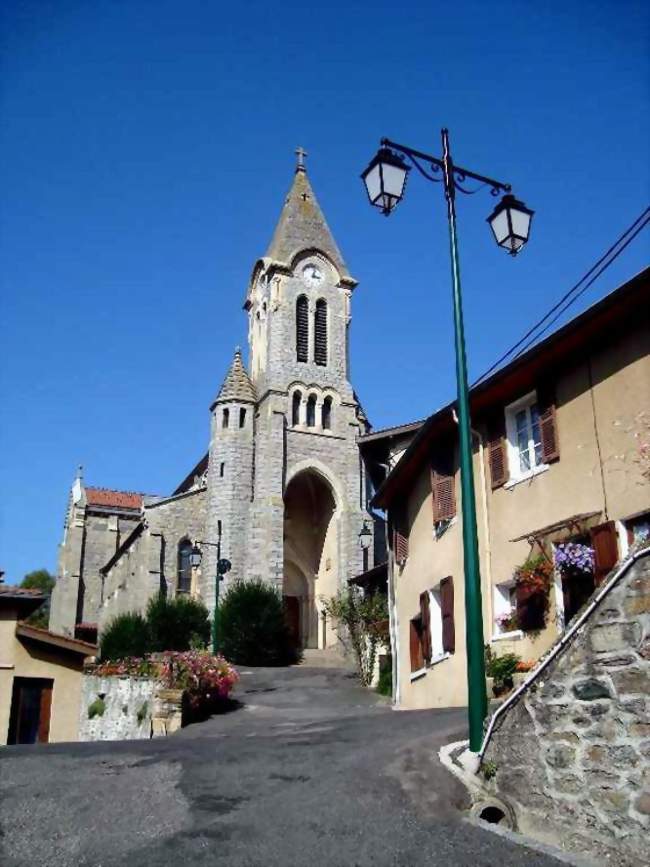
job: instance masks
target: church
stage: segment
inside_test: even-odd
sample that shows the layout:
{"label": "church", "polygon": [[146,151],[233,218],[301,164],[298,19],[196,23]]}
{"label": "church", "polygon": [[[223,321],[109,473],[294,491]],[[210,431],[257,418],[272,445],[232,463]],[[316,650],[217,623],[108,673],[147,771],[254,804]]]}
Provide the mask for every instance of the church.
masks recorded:
{"label": "church", "polygon": [[[223,383],[210,404],[209,451],[170,495],[157,497],[86,485],[80,470],[70,492],[50,617],[51,631],[93,640],[117,613],[142,610],[155,593],[188,594],[202,599],[211,613],[214,609],[217,550],[232,563],[221,590],[234,580],[263,579],[280,589],[291,628],[302,647],[325,648],[336,642],[333,624],[327,622],[320,600],[334,595],[349,579],[385,560],[384,523],[369,512],[370,480],[358,443],[371,429],[350,381],[348,352],[352,294],[358,282],[351,276],[316,199],[299,149],[294,177],[268,250],[253,266],[244,305],[248,320],[248,367],[238,347]],[[190,554],[196,543],[202,552],[200,567],[192,566]],[[369,550],[360,545],[360,532],[374,536]]]}

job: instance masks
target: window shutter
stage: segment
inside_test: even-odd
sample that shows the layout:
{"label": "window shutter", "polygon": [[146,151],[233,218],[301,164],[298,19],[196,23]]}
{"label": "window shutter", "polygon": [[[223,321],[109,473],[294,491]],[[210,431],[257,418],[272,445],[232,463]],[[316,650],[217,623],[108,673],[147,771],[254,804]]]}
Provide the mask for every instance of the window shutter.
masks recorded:
{"label": "window shutter", "polygon": [[537,387],[537,398],[539,413],[540,434],[542,450],[542,459],[544,463],[550,463],[559,460],[560,455],[556,416],[555,400],[553,390],[550,385],[544,384]]}
{"label": "window shutter", "polygon": [[298,362],[308,362],[309,326],[308,301],[306,296],[302,295],[297,299],[296,306],[296,357]]}
{"label": "window shutter", "polygon": [[446,474],[440,472],[436,469],[431,469],[431,476],[432,497],[433,509],[433,518],[434,522],[452,519],[456,514],[455,479],[452,473]]}
{"label": "window shutter", "polygon": [[320,299],[316,302],[315,317],[315,332],[314,355],[314,360],[317,365],[324,366],[327,364],[327,304],[325,300]]}
{"label": "window shutter", "polygon": [[410,629],[409,635],[410,655],[411,671],[413,672],[423,668],[424,664],[422,651],[421,632],[419,617],[411,620],[409,625]]}
{"label": "window shutter", "polygon": [[453,578],[450,576],[443,579],[440,583],[440,594],[442,625],[442,640],[443,652],[448,653],[455,653],[455,647],[454,597]]}
{"label": "window shutter", "polygon": [[408,557],[409,551],[409,544],[405,508],[402,506],[396,509],[393,519],[393,552],[397,563],[403,565]]}
{"label": "window shutter", "polygon": [[432,653],[431,642],[430,613],[430,599],[428,590],[420,594],[420,615],[422,627],[422,646],[423,660],[426,665],[430,662]]}
{"label": "window shutter", "polygon": [[611,521],[595,527],[590,530],[591,541],[595,557],[595,572],[594,576],[596,585],[599,585],[616,564],[619,558],[618,549],[618,542],[615,523]]}
{"label": "window shutter", "polygon": [[403,565],[408,557],[408,539],[397,527],[394,532],[394,548],[395,558],[399,565]]}
{"label": "window shutter", "polygon": [[493,490],[501,486],[507,481],[508,475],[508,469],[505,432],[505,414],[502,408],[498,414],[493,417],[488,427],[488,445],[487,449],[491,480],[491,486]]}

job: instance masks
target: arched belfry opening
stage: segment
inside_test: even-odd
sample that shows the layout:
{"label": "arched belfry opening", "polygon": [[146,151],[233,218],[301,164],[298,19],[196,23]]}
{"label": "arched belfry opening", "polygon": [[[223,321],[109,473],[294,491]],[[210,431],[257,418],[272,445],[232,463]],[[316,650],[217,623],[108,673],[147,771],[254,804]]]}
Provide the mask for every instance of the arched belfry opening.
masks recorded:
{"label": "arched belfry opening", "polygon": [[329,482],[316,469],[304,469],[291,479],[286,489],[284,499],[284,551],[283,598],[287,617],[295,637],[302,647],[323,648],[335,643],[335,633],[322,614],[320,598],[336,595],[339,579],[339,569],[336,498]]}

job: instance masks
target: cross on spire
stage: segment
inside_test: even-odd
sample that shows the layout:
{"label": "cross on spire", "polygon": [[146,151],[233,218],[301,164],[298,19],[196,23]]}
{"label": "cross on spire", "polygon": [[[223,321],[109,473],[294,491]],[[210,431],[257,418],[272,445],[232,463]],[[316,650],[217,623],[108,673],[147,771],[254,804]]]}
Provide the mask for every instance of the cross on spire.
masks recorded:
{"label": "cross on spire", "polygon": [[305,167],[304,160],[309,154],[300,146],[295,150],[295,152],[297,159],[296,171],[306,171]]}

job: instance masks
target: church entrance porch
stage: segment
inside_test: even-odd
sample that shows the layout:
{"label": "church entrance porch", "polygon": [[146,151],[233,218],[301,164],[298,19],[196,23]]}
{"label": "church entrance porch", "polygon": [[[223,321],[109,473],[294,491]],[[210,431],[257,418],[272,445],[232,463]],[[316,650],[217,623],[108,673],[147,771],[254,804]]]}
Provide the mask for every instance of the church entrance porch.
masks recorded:
{"label": "church entrance porch", "polygon": [[300,472],[290,481],[285,492],[283,598],[287,620],[299,646],[306,648],[323,648],[335,644],[335,636],[321,610],[320,597],[334,596],[338,587],[339,568],[336,500],[329,482],[316,470],[309,469]]}

